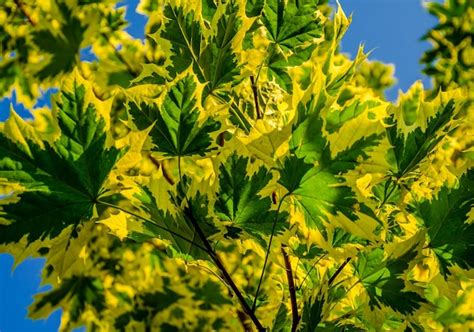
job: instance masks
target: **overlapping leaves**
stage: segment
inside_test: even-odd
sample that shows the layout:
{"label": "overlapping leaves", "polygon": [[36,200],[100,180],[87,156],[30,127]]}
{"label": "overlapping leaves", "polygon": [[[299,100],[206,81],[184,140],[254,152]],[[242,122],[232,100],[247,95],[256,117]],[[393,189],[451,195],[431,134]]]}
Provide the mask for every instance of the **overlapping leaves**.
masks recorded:
{"label": "overlapping leaves", "polygon": [[291,155],[287,157],[280,171],[280,178],[279,183],[287,189],[289,194],[296,198],[308,218],[308,226],[323,228],[323,221],[327,220],[327,216],[342,213],[350,218],[354,219],[354,211],[353,207],[356,202],[352,189],[343,183],[342,174],[356,167],[357,160],[367,158],[367,150],[376,145],[379,139],[375,134],[362,138],[332,158],[330,150],[330,144],[324,133],[325,128],[322,116],[312,101],[308,103],[299,105],[299,111],[300,117],[299,122],[294,125],[294,130],[290,142]]}
{"label": "overlapping leaves", "polygon": [[186,12],[182,7],[176,7],[168,4],[163,11],[167,21],[160,37],[166,40],[171,44],[171,57],[172,65],[167,68],[173,78],[192,65],[193,70],[201,83],[207,83],[204,97],[210,94],[214,94],[225,85],[232,84],[239,72],[237,60],[232,48],[232,42],[239,28],[239,20],[237,14],[237,7],[230,3],[226,5],[219,5],[220,14],[214,11],[214,15],[220,15],[216,24],[209,29],[204,28],[197,19],[195,11]]}
{"label": "overlapping leaves", "polygon": [[247,169],[249,162],[248,158],[232,154],[225,164],[220,165],[219,170],[219,190],[214,208],[217,215],[222,221],[230,222],[230,227],[227,236],[232,237],[236,236],[235,232],[240,229],[258,239],[262,239],[262,236],[268,236],[275,231],[278,232],[284,229],[287,223],[287,218],[286,213],[281,213],[271,209],[272,201],[270,197],[262,197],[260,193],[272,178],[272,174],[263,166],[258,169],[255,174],[249,175]]}
{"label": "overlapping leaves", "polygon": [[423,222],[427,229],[427,233],[429,240],[429,246],[435,253],[439,261],[441,267],[441,271],[444,275],[449,273],[449,267],[455,264],[469,270],[474,266],[474,248],[473,244],[474,234],[474,226],[470,220],[468,215],[474,207],[474,172],[471,170],[459,180],[458,188],[444,188],[438,193],[436,198],[415,203],[412,208],[416,214]]}
{"label": "overlapping leaves", "polygon": [[[102,110],[88,96],[93,89],[77,83],[58,94],[54,118],[46,134],[38,123],[28,124],[14,114],[0,129],[0,182],[2,186],[0,244],[14,254],[14,245],[38,249],[41,255],[49,251],[44,281],[53,283],[53,289],[39,298],[33,309],[37,318],[58,307],[67,311],[65,329],[85,323],[90,329],[251,330],[247,316],[255,315],[266,328],[314,330],[391,330],[418,329],[463,328],[471,315],[465,308],[472,291],[472,163],[466,156],[472,155],[472,126],[460,117],[472,113],[463,104],[467,94],[460,90],[429,96],[418,82],[393,105],[383,100],[382,91],[391,81],[385,66],[365,66],[362,47],[354,61],[338,52],[338,44],[350,21],[340,9],[333,18],[326,16],[325,1],[166,1],[142,1],[139,9],[150,16],[144,43],[119,32],[124,26],[121,13],[99,2],[62,4],[51,2],[62,18],[59,23],[27,25],[50,10],[29,3],[10,18],[32,35],[24,40],[13,33],[10,24],[0,28],[0,51],[9,51],[1,65],[0,94],[20,83],[27,89],[38,79],[52,82],[78,65],[80,47],[92,44],[99,61],[79,66],[100,96],[113,96],[112,110]],[[222,277],[236,296],[241,289],[240,305],[255,297],[257,311],[238,307],[217,284]],[[133,151],[114,168],[121,155],[105,130],[120,138],[116,145]],[[25,63],[39,55],[47,62],[33,64],[33,71],[23,70]],[[38,248],[32,242],[52,238],[56,240]],[[104,225],[122,241],[105,236]],[[89,222],[84,230],[78,224],[97,218],[100,224]],[[288,257],[281,257],[277,245],[287,249]],[[29,43],[28,52],[18,52],[23,42]],[[92,8],[105,15],[97,21]],[[25,250],[18,259],[24,259],[31,251]],[[294,279],[296,289],[285,284]],[[8,1],[9,11],[18,2]]]}
{"label": "overlapping leaves", "polygon": [[398,244],[399,248],[397,254],[387,258],[384,257],[384,250],[380,248],[361,254],[356,265],[357,274],[368,293],[370,299],[369,303],[372,307],[381,305],[382,304],[390,307],[395,310],[405,314],[410,313],[419,308],[423,300],[420,295],[412,291],[405,291],[406,286],[403,277],[403,273],[408,269],[409,265],[418,254],[417,247],[418,249],[420,236],[415,236],[414,238]]}
{"label": "overlapping leaves", "polygon": [[287,70],[291,67],[297,66],[308,60],[316,46],[315,40],[322,35],[322,26],[316,15],[318,8],[317,2],[310,2],[304,1],[300,2],[277,0],[264,1],[263,8],[259,2],[253,3],[247,3],[247,15],[254,16],[259,13],[259,18],[249,32],[249,40],[256,29],[263,28],[270,43],[268,47],[268,54],[264,64],[268,72],[269,80],[275,80],[278,85],[285,90],[291,92],[292,90],[292,81]]}
{"label": "overlapping leaves", "polygon": [[93,207],[97,200],[104,191],[103,184],[122,153],[113,147],[106,148],[105,121],[98,117],[94,105],[85,98],[85,86],[74,83],[71,91],[63,91],[57,103],[57,124],[60,130],[58,138],[52,143],[37,138],[34,129],[13,114],[5,126],[5,131],[0,134],[0,177],[4,184],[15,185],[15,189],[11,195],[18,196],[18,200],[2,205],[2,218],[6,221],[1,224],[0,240],[2,244],[15,242],[26,236],[29,243],[39,239],[54,238],[65,228],[79,223],[92,217]]}
{"label": "overlapping leaves", "polygon": [[143,130],[149,127],[152,127],[150,134],[154,146],[153,151],[160,152],[167,156],[176,156],[203,155],[213,149],[211,135],[215,133],[220,127],[220,123],[209,116],[205,120],[200,123],[200,110],[197,101],[196,83],[193,80],[192,76],[187,76],[172,86],[165,99],[159,108],[152,104],[130,102],[128,105],[128,111],[132,118],[134,123],[139,130]]}

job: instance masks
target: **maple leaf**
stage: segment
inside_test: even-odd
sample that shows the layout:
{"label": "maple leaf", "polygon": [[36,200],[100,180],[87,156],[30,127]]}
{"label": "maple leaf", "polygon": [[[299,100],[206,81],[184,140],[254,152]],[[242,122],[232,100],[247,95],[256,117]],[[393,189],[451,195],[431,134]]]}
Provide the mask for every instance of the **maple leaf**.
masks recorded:
{"label": "maple leaf", "polygon": [[305,104],[300,104],[298,110],[301,118],[295,124],[290,143],[291,155],[287,157],[279,170],[280,174],[279,183],[288,190],[289,194],[294,197],[308,217],[308,226],[323,229],[323,220],[327,220],[328,215],[334,215],[339,211],[351,219],[355,219],[354,208],[356,201],[354,194],[351,188],[344,184],[342,174],[356,167],[358,158],[367,159],[366,150],[377,144],[379,140],[378,135],[371,135],[360,139],[332,158],[330,148],[330,143],[323,133],[324,127],[323,119],[320,112],[316,111],[314,103]]}
{"label": "maple leaf", "polygon": [[86,29],[76,17],[72,13],[71,9],[65,4],[58,5],[62,16],[65,20],[60,32],[53,33],[50,29],[39,30],[33,33],[32,37],[34,42],[40,50],[50,55],[50,57],[36,74],[39,80],[43,80],[54,77],[63,72],[71,72],[75,65],[79,59],[79,53]]}
{"label": "maple leaf", "polygon": [[431,200],[424,200],[420,202],[416,202],[412,205],[412,209],[417,216],[422,220],[427,230],[427,234],[429,238],[429,247],[434,251],[441,265],[441,272],[445,275],[449,274],[449,267],[456,264],[466,269],[474,268],[474,248],[472,241],[474,238],[474,224],[468,222],[469,219],[468,214],[474,207],[474,172],[471,170],[459,180],[459,184],[457,188],[451,188],[443,187],[436,197]]}
{"label": "maple leaf", "polygon": [[150,136],[154,145],[153,151],[160,152],[167,156],[178,156],[203,155],[208,152],[213,150],[211,135],[220,129],[220,123],[209,116],[199,124],[198,120],[200,111],[196,98],[196,84],[193,80],[192,76],[187,76],[172,86],[166,97],[160,107],[153,105],[142,103],[138,105],[134,102],[128,103],[128,111],[138,129],[143,130],[151,126]]}
{"label": "maple leaf", "polygon": [[384,259],[384,250],[381,248],[377,248],[367,253],[361,253],[357,261],[356,268],[357,273],[361,281],[368,293],[370,299],[369,303],[371,307],[385,305],[390,307],[395,310],[404,314],[408,314],[419,308],[422,302],[424,302],[423,298],[417,293],[405,290],[405,282],[402,278],[403,273],[408,269],[410,263],[418,254],[418,249],[420,241],[424,235],[421,231],[412,238],[401,243],[397,244],[397,254]]}
{"label": "maple leaf", "polygon": [[52,144],[35,138],[34,130],[13,113],[9,121],[19,121],[27,130],[22,133],[18,130],[12,130],[9,134],[0,132],[0,178],[11,183],[17,183],[21,189],[14,193],[19,198],[18,202],[2,205],[1,217],[8,221],[0,225],[0,243],[4,244],[16,242],[26,236],[29,244],[38,239],[54,238],[59,235],[63,229],[71,225],[77,225],[82,221],[92,217],[93,207],[97,200],[104,192],[103,185],[108,175],[121,155],[120,151],[112,147],[106,148],[105,121],[98,117],[93,104],[85,100],[85,86],[74,83],[71,91],[63,91],[57,103],[57,124],[61,131],[59,136]]}
{"label": "maple leaf", "polygon": [[[238,30],[239,24],[236,5],[228,4],[215,25],[211,27],[210,31],[206,31],[195,18],[195,12],[185,13],[181,7],[166,6],[163,13],[168,20],[160,36],[171,43],[171,49],[173,53],[171,57],[172,65],[168,68],[173,78],[178,73],[183,71],[192,65],[193,69],[201,83],[206,83],[203,99],[209,94],[214,94],[225,84],[232,83],[239,72],[239,66],[235,55],[232,49],[232,41]],[[203,10],[210,15],[214,11],[209,11],[213,6],[205,6]],[[210,37],[204,38],[209,33]]]}
{"label": "maple leaf", "polygon": [[248,158],[234,154],[229,157],[227,161],[219,167],[219,189],[214,207],[216,215],[223,221],[232,222],[232,226],[239,228],[258,239],[263,239],[262,236],[269,236],[272,232],[274,222],[275,224],[275,231],[279,232],[283,230],[287,224],[286,219],[286,213],[278,212],[271,209],[272,201],[270,197],[266,196],[260,196],[260,191],[268,184],[272,177],[271,173],[263,166],[258,169],[256,173],[252,175],[248,175],[247,168],[249,162]]}
{"label": "maple leaf", "polygon": [[414,170],[419,164],[433,149],[442,139],[447,133],[455,128],[456,124],[452,119],[458,111],[453,99],[443,102],[438,106],[424,100],[421,83],[417,83],[411,87],[408,92],[400,97],[400,106],[390,117],[388,121],[387,136],[393,147],[391,158],[395,174],[400,177]]}

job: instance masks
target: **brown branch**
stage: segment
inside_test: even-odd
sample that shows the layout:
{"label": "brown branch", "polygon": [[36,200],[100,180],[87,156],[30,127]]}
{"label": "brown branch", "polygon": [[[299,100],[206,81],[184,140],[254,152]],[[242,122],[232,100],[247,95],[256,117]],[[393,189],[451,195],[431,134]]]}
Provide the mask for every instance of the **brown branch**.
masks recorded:
{"label": "brown branch", "polygon": [[217,144],[222,147],[223,145],[224,147],[225,141],[225,132],[221,132],[217,137]]}
{"label": "brown branch", "polygon": [[336,271],[330,278],[328,282],[328,286],[330,286],[334,281],[337,277],[342,271],[346,265],[350,262],[352,258],[350,257],[349,257],[342,263]]}
{"label": "brown branch", "polygon": [[21,0],[14,0],[15,5],[18,7],[29,23],[34,27],[38,24],[37,23],[33,21],[31,17],[26,10]]}
{"label": "brown branch", "polygon": [[163,176],[167,182],[171,185],[174,185],[175,183],[175,182],[171,175],[165,166],[163,161],[159,161],[155,158],[152,156],[150,155],[148,156],[151,162],[159,169],[161,168],[162,170]]}
{"label": "brown branch", "polygon": [[262,119],[262,115],[260,111],[258,97],[258,90],[256,84],[256,82],[254,76],[250,76],[251,84],[252,89],[253,93],[255,107],[257,119]]}
{"label": "brown branch", "polygon": [[291,305],[292,315],[292,321],[291,332],[295,332],[297,328],[299,320],[298,309],[297,305],[296,292],[293,275],[291,263],[288,255],[285,249],[284,245],[281,246],[281,251],[283,255],[285,266],[286,273],[288,281]]}
{"label": "brown branch", "polygon": [[204,246],[207,252],[220,272],[222,277],[226,282],[238,299],[241,305],[243,310],[248,317],[252,320],[256,327],[259,332],[265,332],[265,328],[263,327],[253,311],[248,304],[237,286],[230,275],[217,254],[213,249],[208,240],[206,236],[202,230],[198,222],[195,218],[192,212],[189,207],[184,209],[184,215],[192,225]]}
{"label": "brown branch", "polygon": [[250,332],[252,331],[252,327],[249,323],[247,316],[243,311],[239,310],[238,309],[237,314],[238,318],[243,327],[245,332]]}

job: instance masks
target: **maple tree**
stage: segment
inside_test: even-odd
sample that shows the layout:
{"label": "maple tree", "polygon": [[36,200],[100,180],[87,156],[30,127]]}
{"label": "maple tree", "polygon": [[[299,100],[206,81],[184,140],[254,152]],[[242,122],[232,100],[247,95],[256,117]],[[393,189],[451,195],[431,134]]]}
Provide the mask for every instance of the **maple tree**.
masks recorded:
{"label": "maple tree", "polygon": [[[142,0],[137,10],[148,17],[143,42],[125,33],[124,9],[116,7],[116,1],[37,1],[5,0],[0,7],[0,96],[16,95],[19,101],[31,109],[44,89],[59,88],[52,101],[52,108],[32,109],[33,119],[21,119],[12,108],[9,119],[0,126],[0,251],[14,255],[16,264],[28,257],[46,258],[42,281],[53,288],[37,295],[30,309],[31,318],[44,318],[57,309],[62,308],[61,331],[85,325],[89,330],[150,331],[264,330],[281,331],[383,331],[466,330],[474,328],[473,314],[474,292],[474,113],[472,105],[472,48],[473,10],[468,0],[449,0],[445,4],[429,3],[429,9],[442,22],[425,36],[435,45],[422,59],[436,86],[428,91],[418,81],[394,103],[385,100],[383,91],[394,83],[392,67],[368,60],[362,46],[353,60],[339,51],[339,44],[350,23],[340,6],[333,14],[326,1],[240,0],[226,1]],[[91,49],[96,59],[81,61],[83,49]]]}

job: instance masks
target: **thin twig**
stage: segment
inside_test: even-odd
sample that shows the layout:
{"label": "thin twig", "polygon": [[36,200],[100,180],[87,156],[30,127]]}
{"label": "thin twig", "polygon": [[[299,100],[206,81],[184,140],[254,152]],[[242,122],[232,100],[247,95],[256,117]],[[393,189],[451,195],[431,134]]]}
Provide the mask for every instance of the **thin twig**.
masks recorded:
{"label": "thin twig", "polygon": [[178,237],[187,242],[206,252],[208,252],[206,248],[179,234],[163,226],[157,224],[153,221],[147,218],[141,216],[133,212],[127,210],[116,205],[107,202],[101,201],[97,201],[98,204],[102,204],[102,205],[110,207],[128,214],[142,220],[151,225],[158,228],[163,230],[173,235]]}
{"label": "thin twig", "polygon": [[305,276],[302,281],[301,280],[300,286],[297,287],[298,291],[302,287],[305,281],[309,275],[310,273],[315,267],[327,254],[323,254],[322,256],[318,257],[318,259],[316,261],[307,272]]}
{"label": "thin twig", "polygon": [[22,13],[26,18],[29,23],[34,27],[38,24],[34,21],[33,21],[31,17],[26,10],[21,0],[14,0],[15,5],[19,8]]}
{"label": "thin twig", "polygon": [[226,269],[218,255],[214,251],[207,238],[199,225],[192,212],[188,207],[184,211],[185,216],[192,225],[206,249],[206,251],[217,267],[220,271],[223,278],[234,293],[238,299],[244,311],[254,323],[258,331],[264,332],[265,328],[263,327],[253,311],[248,304],[239,289]]}
{"label": "thin twig", "polygon": [[349,257],[342,263],[336,271],[330,278],[328,282],[328,286],[332,286],[331,285],[337,277],[342,271],[347,264],[351,261],[352,257]]}
{"label": "thin twig", "polygon": [[278,222],[279,213],[282,204],[284,200],[287,196],[289,194],[285,194],[281,199],[278,205],[278,206],[275,218],[273,222],[272,229],[270,236],[268,245],[260,277],[255,296],[252,307],[252,311],[255,311],[258,297],[261,286],[265,272],[268,259],[271,248],[271,246],[275,231],[277,220]]}
{"label": "thin twig", "polygon": [[164,161],[160,161],[153,157],[153,156],[150,155],[148,156],[151,162],[159,169],[161,168],[163,175],[164,179],[171,185],[174,185],[175,183],[175,182],[168,170],[165,166]]}
{"label": "thin twig", "polygon": [[293,275],[291,263],[288,255],[286,251],[284,246],[282,244],[281,250],[284,260],[286,273],[288,282],[290,296],[292,315],[292,321],[291,332],[295,332],[297,328],[299,320],[298,309],[297,305],[296,292]]}
{"label": "thin twig", "polygon": [[260,111],[258,97],[258,91],[255,80],[254,76],[250,76],[251,84],[252,89],[253,93],[255,107],[257,119],[262,119],[262,115]]}
{"label": "thin twig", "polygon": [[[195,232],[198,236],[206,249],[207,253],[214,263],[220,272],[222,277],[226,282],[236,296],[240,303],[244,312],[253,322],[259,332],[265,332],[265,329],[260,322],[253,311],[248,304],[243,295],[235,283],[217,254],[212,247],[209,241],[201,228],[190,207],[189,201],[185,194],[185,198],[187,205],[182,211],[186,219],[190,222],[193,227]],[[178,172],[180,180],[180,184],[182,183],[181,160],[180,156],[178,156]]]}

